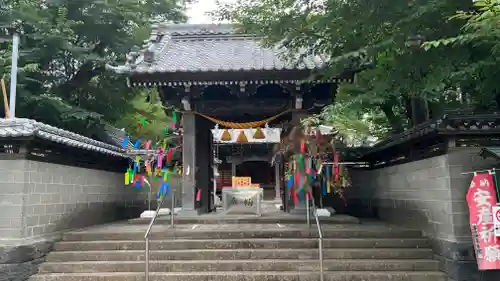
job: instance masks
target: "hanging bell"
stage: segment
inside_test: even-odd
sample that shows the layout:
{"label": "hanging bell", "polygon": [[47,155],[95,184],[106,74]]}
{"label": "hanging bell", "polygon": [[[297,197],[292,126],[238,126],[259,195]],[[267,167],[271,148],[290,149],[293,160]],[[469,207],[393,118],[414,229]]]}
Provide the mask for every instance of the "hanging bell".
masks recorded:
{"label": "hanging bell", "polygon": [[266,137],[264,133],[260,127],[258,127],[255,132],[253,138],[256,139],[265,139]]}
{"label": "hanging bell", "polygon": [[221,139],[221,141],[225,141],[228,142],[232,140],[232,137],[228,129],[225,129],[222,134]]}
{"label": "hanging bell", "polygon": [[248,141],[248,140],[245,134],[244,130],[241,130],[237,138],[237,143],[247,143]]}

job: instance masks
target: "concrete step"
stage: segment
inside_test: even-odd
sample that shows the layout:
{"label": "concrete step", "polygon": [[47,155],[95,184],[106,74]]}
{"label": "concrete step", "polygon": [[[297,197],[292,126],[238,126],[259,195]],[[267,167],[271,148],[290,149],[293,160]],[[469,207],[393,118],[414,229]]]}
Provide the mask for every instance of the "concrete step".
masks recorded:
{"label": "concrete step", "polygon": [[[192,240],[188,239],[184,240],[154,240],[150,242],[150,250],[177,250],[200,249],[263,249],[286,248],[292,247],[296,249],[303,248],[318,248],[318,239],[276,239],[242,239],[208,240]],[[429,248],[430,244],[428,239],[421,238],[411,239],[412,238],[400,239],[383,238],[375,239],[362,239],[354,238],[336,239],[332,238],[323,240],[324,248]],[[135,241],[63,241],[55,244],[55,251],[101,251],[112,250],[144,250],[145,244],[143,240]]]}
{"label": "concrete step", "polygon": [[[195,249],[193,250],[187,250],[151,251],[150,256],[150,260],[238,260],[261,259],[314,259],[318,258],[318,249],[224,249],[220,250],[212,249]],[[432,259],[433,253],[431,249],[328,249],[324,251],[324,259]],[[144,251],[67,251],[65,252],[51,252],[47,257],[47,261],[52,262],[87,261],[138,261],[144,259]]]}
{"label": "concrete step", "polygon": [[[278,223],[287,224],[306,224],[306,219],[304,215],[298,215],[296,216],[288,214],[280,214],[271,216],[239,215],[211,216],[209,215],[193,217],[183,217],[175,216],[175,224],[245,224],[249,223],[268,224],[274,224]],[[360,224],[360,219],[346,215],[336,215],[331,217],[320,217],[320,222],[323,224]],[[127,221],[131,224],[149,224],[151,219],[147,218],[139,218]],[[170,224],[170,215],[166,216],[158,216],[156,223],[159,224]]]}
{"label": "concrete step", "polygon": [[[285,272],[266,272],[262,271],[252,272],[240,272],[235,271],[231,272],[180,272],[158,273],[150,273],[150,281],[319,281],[319,274],[317,271]],[[325,281],[395,281],[445,281],[446,279],[444,274],[437,272],[375,272],[377,271],[368,272],[364,271],[336,272],[325,272]],[[30,277],[29,281],[144,281],[144,273],[115,272],[113,273],[68,273],[38,274]]]}
{"label": "concrete step", "polygon": [[[302,260],[218,260],[170,261],[152,261],[149,268],[151,272],[194,272],[217,271],[315,271],[319,270],[319,263],[317,259],[311,260],[300,259]],[[431,260],[345,260],[324,260],[324,270],[331,271],[438,271],[438,262]],[[146,264],[142,261],[91,261],[89,262],[59,262],[55,263],[49,262],[40,265],[39,273],[63,273],[106,272],[144,272]]]}
{"label": "concrete step", "polygon": [[[185,239],[240,239],[263,238],[310,238],[318,236],[317,230],[313,228],[296,230],[292,229],[280,229],[276,228],[272,229],[240,229],[236,228],[219,230],[222,228],[215,225],[210,228],[202,229],[166,229],[162,231],[153,231],[150,238],[153,240],[160,240],[168,238]],[[324,238],[422,238],[421,231],[384,227],[378,228],[347,227],[340,226],[332,228],[324,228]],[[113,240],[143,240],[144,232],[141,228],[134,231],[123,231],[119,232],[107,231],[94,231],[90,230],[66,233],[63,237],[63,241],[90,241]]]}

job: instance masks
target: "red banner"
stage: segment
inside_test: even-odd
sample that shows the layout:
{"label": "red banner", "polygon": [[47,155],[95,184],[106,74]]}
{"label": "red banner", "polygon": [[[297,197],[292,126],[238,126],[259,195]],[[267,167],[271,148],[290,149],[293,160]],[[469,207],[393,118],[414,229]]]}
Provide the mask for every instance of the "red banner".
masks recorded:
{"label": "red banner", "polygon": [[494,215],[491,208],[496,205],[497,201],[494,180],[492,175],[488,173],[481,174],[475,174],[471,182],[467,195],[467,200],[469,208],[470,218],[470,224],[477,261],[479,270],[489,270],[500,269],[500,238],[495,238],[494,229]]}

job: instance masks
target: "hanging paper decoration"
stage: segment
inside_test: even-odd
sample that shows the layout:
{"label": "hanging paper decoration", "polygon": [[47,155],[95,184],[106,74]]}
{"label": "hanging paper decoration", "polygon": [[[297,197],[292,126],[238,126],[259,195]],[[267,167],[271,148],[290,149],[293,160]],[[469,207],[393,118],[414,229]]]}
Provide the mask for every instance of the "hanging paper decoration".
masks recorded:
{"label": "hanging paper decoration", "polygon": [[301,171],[304,170],[304,158],[302,157],[305,157],[301,154],[300,154],[296,157],[299,159],[297,159],[299,167],[299,168]]}
{"label": "hanging paper decoration", "polygon": [[136,175],[135,179],[135,183],[136,189],[139,189],[144,186],[144,176],[142,176]]}
{"label": "hanging paper decoration", "polygon": [[162,156],[161,152],[158,156],[157,161],[157,168],[161,169],[163,165],[163,160],[162,162],[163,158],[163,154]]}
{"label": "hanging paper decoration", "polygon": [[146,122],[145,118],[143,117],[141,117],[139,123],[139,128],[143,127],[145,128],[147,123]]}
{"label": "hanging paper decoration", "polygon": [[164,128],[164,137],[168,136],[167,135],[167,128]]}
{"label": "hanging paper decoration", "polygon": [[128,179],[129,177],[129,182],[126,184],[130,184],[133,183],[133,180],[135,176],[135,173],[133,169],[129,168],[128,171],[129,175]]}
{"label": "hanging paper decoration", "polygon": [[196,198],[196,202],[199,202],[201,199],[201,190],[199,189],[197,189]]}
{"label": "hanging paper decoration", "polygon": [[331,193],[331,189],[330,174],[330,170],[329,166],[326,166],[325,171],[325,179],[327,183],[327,192],[328,194]]}
{"label": "hanging paper decoration", "polygon": [[125,185],[128,185],[130,182],[129,176],[130,176],[128,169],[127,172],[125,174]]}
{"label": "hanging paper decoration", "polygon": [[171,182],[171,174],[167,169],[166,176],[166,181],[170,186]]}
{"label": "hanging paper decoration", "polygon": [[129,142],[129,137],[127,136],[125,136],[122,142],[122,145],[121,145],[124,150],[127,146]]}
{"label": "hanging paper decoration", "polygon": [[140,189],[141,185],[140,187],[140,177],[139,175],[135,175],[135,180],[134,178],[135,184],[136,189]]}
{"label": "hanging paper decoration", "polygon": [[312,173],[312,169],[311,171],[312,165],[312,159],[309,159],[309,160],[306,166],[306,174],[311,175]]}
{"label": "hanging paper decoration", "polygon": [[168,196],[169,194],[170,187],[168,183],[164,182],[163,181],[160,187],[159,191],[157,195],[157,199],[163,200],[163,196]]}
{"label": "hanging paper decoration", "polygon": [[288,186],[288,190],[291,190],[293,188],[294,180],[292,175],[290,175],[289,178],[287,188]]}
{"label": "hanging paper decoration", "polygon": [[257,128],[254,134],[253,138],[256,139],[264,139],[267,137],[264,134],[264,133],[260,127],[257,127]]}
{"label": "hanging paper decoration", "polygon": [[221,141],[231,141],[232,139],[232,137],[228,129],[225,129],[222,134],[221,137]]}
{"label": "hanging paper decoration", "polygon": [[338,181],[340,177],[339,168],[340,154],[338,152],[334,152],[334,160],[335,176],[335,181]]}
{"label": "hanging paper decoration", "polygon": [[151,145],[152,141],[150,140],[148,140],[145,144],[145,149],[150,149],[151,147]]}
{"label": "hanging paper decoration", "polygon": [[175,129],[176,128],[177,120],[177,115],[175,111],[173,112],[172,127],[173,128]]}
{"label": "hanging paper decoration", "polygon": [[173,153],[173,149],[169,148],[167,154],[167,163],[171,163],[170,162],[172,158]]}
{"label": "hanging paper decoration", "polygon": [[137,140],[136,141],[134,145],[134,147],[135,149],[139,149],[140,147],[140,145],[141,143],[139,139]]}
{"label": "hanging paper decoration", "polygon": [[151,177],[152,173],[151,164],[148,160],[146,163],[145,161],[145,166],[148,177]]}
{"label": "hanging paper decoration", "polygon": [[245,134],[244,130],[241,130],[237,138],[236,142],[239,143],[247,143],[248,141],[248,140]]}

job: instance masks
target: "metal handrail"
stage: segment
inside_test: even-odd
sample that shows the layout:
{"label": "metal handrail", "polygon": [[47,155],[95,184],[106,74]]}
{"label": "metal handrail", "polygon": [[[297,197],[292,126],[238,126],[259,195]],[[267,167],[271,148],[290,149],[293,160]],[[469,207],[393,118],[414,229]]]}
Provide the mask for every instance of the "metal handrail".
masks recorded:
{"label": "metal handrail", "polygon": [[323,263],[324,259],[323,252],[323,232],[319,218],[317,213],[317,209],[315,206],[314,211],[314,215],[317,227],[318,233],[318,244],[319,256],[320,276],[320,281],[324,281],[324,268]]}
{"label": "metal handrail", "polygon": [[[149,239],[152,228],[158,216],[160,210],[165,200],[166,196],[165,195],[160,198],[160,199],[154,215],[149,224],[144,236],[145,242],[145,281],[149,281]],[[173,220],[174,214],[174,208],[172,208],[171,211],[171,223],[173,227],[174,218]],[[172,191],[172,206],[174,206],[174,191]]]}
{"label": "metal handrail", "polygon": [[323,232],[322,228],[317,212],[317,208],[314,199],[314,197],[311,197],[311,200],[307,197],[306,203],[307,213],[307,218],[306,216],[308,228],[309,226],[310,228],[310,214],[311,208],[309,208],[310,201],[313,202],[312,203],[313,208],[312,209],[314,216],[318,232],[318,245],[319,257],[320,277],[320,281],[324,281],[324,267],[323,263],[324,259],[323,250]]}

